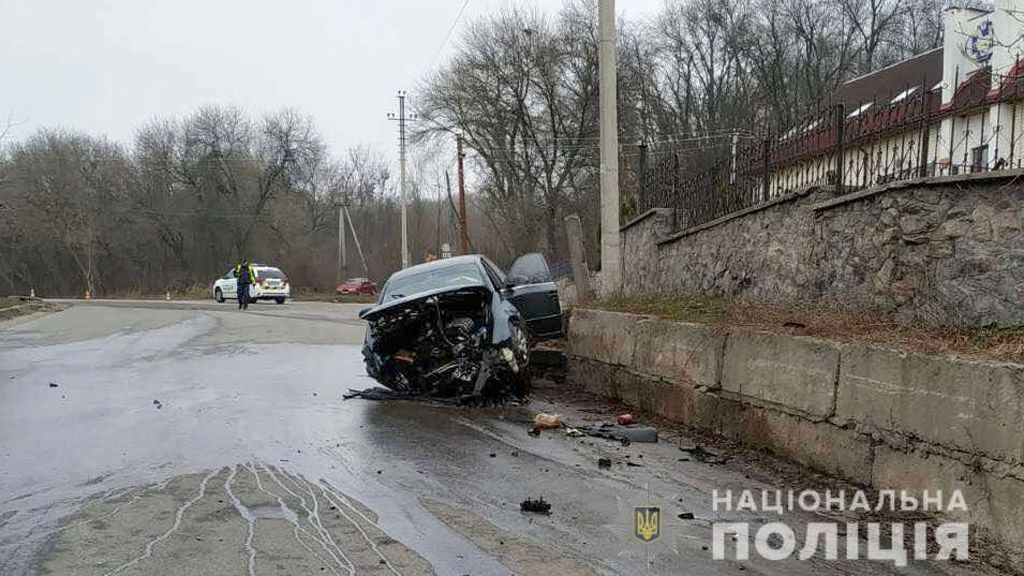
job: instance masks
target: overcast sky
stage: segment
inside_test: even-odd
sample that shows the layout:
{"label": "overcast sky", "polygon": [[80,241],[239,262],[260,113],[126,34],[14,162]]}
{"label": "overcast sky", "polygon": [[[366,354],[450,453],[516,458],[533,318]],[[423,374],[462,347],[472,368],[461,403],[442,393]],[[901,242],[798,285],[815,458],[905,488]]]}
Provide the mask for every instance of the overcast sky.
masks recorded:
{"label": "overcast sky", "polygon": [[[180,117],[205,104],[235,104],[254,114],[290,106],[313,116],[334,153],[360,143],[371,143],[390,153],[396,142],[395,125],[385,115],[396,109],[395,94],[399,88],[412,92],[418,79],[455,47],[460,30],[475,19],[511,3],[556,12],[561,0],[470,0],[450,40],[443,43],[465,0],[0,0],[0,121],[10,112],[19,123],[14,139],[25,137],[39,127],[68,127],[130,143],[135,128],[154,118]],[[654,13],[664,0],[617,0],[617,12],[629,18]]]}

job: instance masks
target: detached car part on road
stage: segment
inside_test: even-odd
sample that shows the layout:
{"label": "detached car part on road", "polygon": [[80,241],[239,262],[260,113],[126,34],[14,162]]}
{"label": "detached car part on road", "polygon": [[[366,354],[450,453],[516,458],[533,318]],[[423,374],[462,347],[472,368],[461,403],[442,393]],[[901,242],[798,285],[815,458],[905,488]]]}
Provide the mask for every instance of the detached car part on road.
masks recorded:
{"label": "detached car part on road", "polygon": [[563,332],[556,285],[552,282],[547,263],[540,254],[528,254],[517,260],[506,277],[499,268],[483,256],[472,255],[434,261],[396,272],[386,283],[376,306],[362,311],[359,316],[368,322],[363,351],[366,368],[370,376],[386,387],[404,394],[455,398],[461,401],[500,399],[525,396],[530,388],[530,341],[560,337]]}

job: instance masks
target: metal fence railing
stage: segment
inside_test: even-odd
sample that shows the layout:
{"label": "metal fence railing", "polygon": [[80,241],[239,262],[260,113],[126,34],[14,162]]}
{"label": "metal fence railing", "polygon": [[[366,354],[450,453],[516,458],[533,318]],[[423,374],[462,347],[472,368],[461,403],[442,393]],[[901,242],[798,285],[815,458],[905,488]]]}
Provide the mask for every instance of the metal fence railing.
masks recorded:
{"label": "metal fence railing", "polygon": [[[713,145],[681,147],[675,142],[639,146],[634,170],[636,213],[652,208],[672,208],[674,229],[680,230],[696,226],[812,185],[834,185],[843,193],[890,182],[928,176],[949,175],[1021,167],[1024,161],[1021,139],[1024,135],[1024,117],[1017,118],[1018,102],[1024,100],[1024,71],[1019,60],[1010,73],[997,78],[998,89],[992,89],[992,71],[982,68],[959,82],[950,102],[943,103],[940,91],[909,87],[892,95],[854,106],[832,105],[811,113],[778,135],[764,131],[732,133],[728,139],[719,138]],[[979,117],[983,120],[970,125],[968,117]],[[988,120],[997,113],[995,126]]]}

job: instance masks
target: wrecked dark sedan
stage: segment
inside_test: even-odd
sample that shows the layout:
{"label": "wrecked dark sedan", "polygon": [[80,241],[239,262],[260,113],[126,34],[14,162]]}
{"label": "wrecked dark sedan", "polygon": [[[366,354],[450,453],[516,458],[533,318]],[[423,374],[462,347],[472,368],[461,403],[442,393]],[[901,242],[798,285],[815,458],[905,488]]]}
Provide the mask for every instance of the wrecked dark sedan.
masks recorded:
{"label": "wrecked dark sedan", "polygon": [[556,286],[552,281],[546,261],[540,254],[528,254],[518,259],[507,276],[484,256],[470,255],[438,260],[408,268],[391,275],[381,292],[377,305],[361,312],[360,317],[368,322],[363,352],[367,373],[384,386],[402,394],[444,397],[461,401],[522,397],[529,391],[530,341],[562,336],[562,322]]}

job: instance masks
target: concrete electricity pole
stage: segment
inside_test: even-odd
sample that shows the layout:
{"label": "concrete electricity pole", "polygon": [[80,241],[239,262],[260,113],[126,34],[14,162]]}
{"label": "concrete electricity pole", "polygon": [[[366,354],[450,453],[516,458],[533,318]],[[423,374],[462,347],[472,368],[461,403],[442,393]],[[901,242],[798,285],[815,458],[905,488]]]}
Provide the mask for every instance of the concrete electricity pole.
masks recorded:
{"label": "concrete electricity pole", "polygon": [[387,114],[390,119],[399,121],[400,173],[399,187],[400,186],[401,220],[402,268],[409,267],[410,263],[408,245],[407,220],[406,173],[405,167],[406,161],[406,124],[407,118],[405,112],[405,91],[399,91],[397,95],[399,103],[399,113],[397,117],[392,113]]}
{"label": "concrete electricity pole", "polygon": [[601,289],[604,294],[616,293],[621,287],[621,269],[619,207],[617,110],[617,82],[615,8],[615,0],[599,0],[599,93],[600,151],[601,223]]}
{"label": "concrete electricity pole", "polygon": [[457,137],[458,174],[459,184],[459,226],[460,236],[459,240],[460,254],[469,254],[470,251],[467,221],[468,223],[465,193],[464,172],[463,162],[464,158],[463,147],[463,141],[461,135]]}
{"label": "concrete electricity pole", "polygon": [[355,245],[361,261],[365,276],[369,278],[369,272],[367,263],[363,252],[361,248],[361,244],[358,237],[349,212],[347,209],[347,205],[342,207],[344,215],[348,222],[349,227],[352,231],[353,238],[355,242]]}
{"label": "concrete electricity pole", "polygon": [[338,241],[338,249],[339,251],[338,258],[337,284],[342,281],[343,270],[347,270],[347,259],[345,239],[345,205],[339,206]]}

